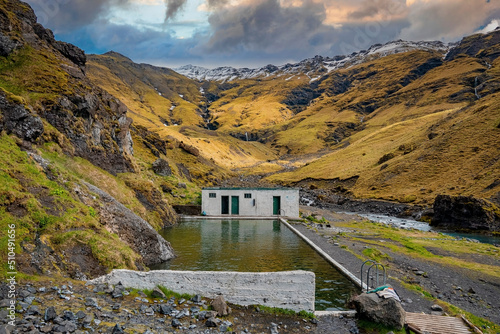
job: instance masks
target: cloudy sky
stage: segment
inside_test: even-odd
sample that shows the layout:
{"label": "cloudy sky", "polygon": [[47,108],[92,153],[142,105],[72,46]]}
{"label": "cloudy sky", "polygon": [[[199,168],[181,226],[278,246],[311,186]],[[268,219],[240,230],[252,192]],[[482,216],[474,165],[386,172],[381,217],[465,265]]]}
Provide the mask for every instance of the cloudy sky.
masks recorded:
{"label": "cloudy sky", "polygon": [[296,62],[315,55],[331,56],[350,53],[364,49],[375,43],[384,43],[395,39],[414,40],[439,40],[445,42],[456,41],[466,35],[496,26],[500,23],[500,0],[24,0],[34,7],[40,23],[53,30],[58,39],[75,44],[89,53],[103,53],[112,50],[122,53],[135,61],[170,67],[192,64],[208,67],[226,66],[247,67],[257,67],[269,64],[281,65],[290,62]]}

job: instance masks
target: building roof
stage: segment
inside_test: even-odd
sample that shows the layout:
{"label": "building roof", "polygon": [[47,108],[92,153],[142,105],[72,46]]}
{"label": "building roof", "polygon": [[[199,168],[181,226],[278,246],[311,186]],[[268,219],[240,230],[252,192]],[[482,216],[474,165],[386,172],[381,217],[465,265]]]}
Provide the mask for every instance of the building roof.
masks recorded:
{"label": "building roof", "polygon": [[300,189],[296,188],[283,187],[275,188],[255,187],[249,187],[251,188],[243,187],[205,187],[207,188],[202,188],[202,190],[246,190],[250,191],[265,190],[281,190],[279,191],[288,190],[294,190],[298,191]]}

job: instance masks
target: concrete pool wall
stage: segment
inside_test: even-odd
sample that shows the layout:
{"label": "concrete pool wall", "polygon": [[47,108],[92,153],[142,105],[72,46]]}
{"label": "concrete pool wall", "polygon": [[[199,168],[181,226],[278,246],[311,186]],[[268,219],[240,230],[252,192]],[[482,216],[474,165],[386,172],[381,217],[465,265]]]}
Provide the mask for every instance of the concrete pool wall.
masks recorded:
{"label": "concrete pool wall", "polygon": [[315,273],[307,271],[267,272],[263,273],[198,271],[181,271],[159,270],[144,272],[120,269],[114,270],[109,274],[102,276],[88,282],[88,284],[110,284],[115,285],[121,282],[126,288],[147,289],[152,289],[157,286],[162,286],[178,293],[199,294],[208,298],[214,298],[218,295],[223,295],[226,301],[235,304],[244,306],[251,305],[261,305],[289,309],[297,312],[302,311],[314,312],[315,306]]}
{"label": "concrete pool wall", "polygon": [[[87,284],[95,284],[106,283],[115,285],[121,282],[126,288],[147,289],[152,289],[157,286],[162,286],[178,293],[199,294],[208,298],[214,298],[218,295],[223,295],[226,300],[231,303],[244,306],[251,305],[261,305],[289,309],[297,312],[302,311],[315,312],[315,276],[313,272],[300,270],[276,272],[236,272],[202,271],[157,270],[146,272],[120,269],[114,270],[109,274],[92,280]],[[285,219],[280,218],[281,222],[319,253],[322,257],[351,281],[359,288],[361,288],[361,280],[327,254],[315,244],[292,226]],[[324,312],[317,312],[318,315],[331,314],[352,316],[352,311],[328,311]],[[363,283],[363,288],[367,287]]]}

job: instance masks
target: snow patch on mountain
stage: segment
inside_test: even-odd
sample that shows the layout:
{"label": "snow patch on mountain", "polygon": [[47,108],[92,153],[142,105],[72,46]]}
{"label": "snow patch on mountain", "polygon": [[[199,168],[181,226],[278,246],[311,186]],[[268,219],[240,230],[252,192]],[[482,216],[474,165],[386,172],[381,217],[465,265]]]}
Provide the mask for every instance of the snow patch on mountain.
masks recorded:
{"label": "snow patch on mountain", "polygon": [[269,65],[261,68],[253,69],[245,68],[221,67],[213,69],[208,69],[203,67],[191,65],[187,65],[174,69],[178,73],[195,80],[204,81],[217,81],[226,82],[238,79],[242,79],[263,78],[271,76],[281,77],[285,76],[287,81],[293,79],[299,80],[303,74],[312,80],[311,82],[319,80],[322,76],[332,71],[343,68],[347,68],[364,62],[394,54],[407,52],[415,50],[436,51],[444,54],[449,51],[450,45],[437,41],[429,42],[412,42],[400,40],[371,46],[368,50],[359,51],[347,56],[326,57],[318,56],[306,59],[298,63],[292,64],[289,63],[281,66]]}

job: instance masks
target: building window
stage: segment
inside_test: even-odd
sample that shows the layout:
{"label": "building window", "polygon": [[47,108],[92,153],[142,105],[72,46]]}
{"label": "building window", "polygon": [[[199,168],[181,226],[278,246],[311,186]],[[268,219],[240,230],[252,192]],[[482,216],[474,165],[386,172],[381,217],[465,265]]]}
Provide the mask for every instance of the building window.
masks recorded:
{"label": "building window", "polygon": [[252,198],[252,194],[248,193],[245,193],[244,195],[244,199],[245,198],[251,199]]}
{"label": "building window", "polygon": [[216,198],[216,193],[209,193],[209,198]]}

